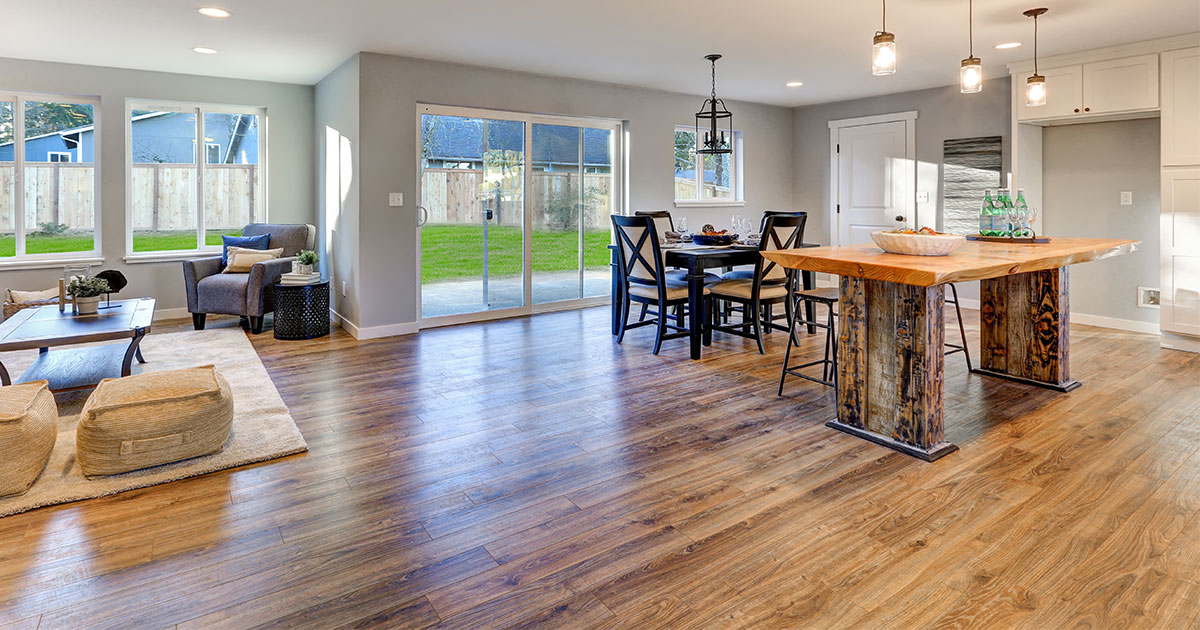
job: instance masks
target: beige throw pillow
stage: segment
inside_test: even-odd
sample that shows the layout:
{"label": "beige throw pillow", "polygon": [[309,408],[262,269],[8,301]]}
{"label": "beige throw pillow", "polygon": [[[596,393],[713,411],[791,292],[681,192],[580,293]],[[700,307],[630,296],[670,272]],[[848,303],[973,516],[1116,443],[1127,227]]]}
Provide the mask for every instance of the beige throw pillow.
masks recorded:
{"label": "beige throw pillow", "polygon": [[259,250],[236,247],[228,247],[228,263],[222,273],[248,273],[253,265],[257,263],[279,258],[282,254],[283,249],[279,248],[264,250]]}
{"label": "beige throw pillow", "polygon": [[14,303],[22,303],[44,301],[59,298],[59,293],[57,288],[52,288],[40,291],[31,291],[11,290],[10,294]]}

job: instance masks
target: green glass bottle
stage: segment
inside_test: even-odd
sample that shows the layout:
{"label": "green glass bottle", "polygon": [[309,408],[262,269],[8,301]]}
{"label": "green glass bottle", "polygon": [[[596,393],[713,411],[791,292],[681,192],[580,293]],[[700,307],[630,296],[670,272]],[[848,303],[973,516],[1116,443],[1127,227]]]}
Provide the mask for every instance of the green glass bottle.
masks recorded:
{"label": "green glass bottle", "polygon": [[985,195],[980,208],[979,217],[979,234],[982,236],[990,236],[992,231],[992,226],[994,210],[994,203],[990,189],[985,189]]}

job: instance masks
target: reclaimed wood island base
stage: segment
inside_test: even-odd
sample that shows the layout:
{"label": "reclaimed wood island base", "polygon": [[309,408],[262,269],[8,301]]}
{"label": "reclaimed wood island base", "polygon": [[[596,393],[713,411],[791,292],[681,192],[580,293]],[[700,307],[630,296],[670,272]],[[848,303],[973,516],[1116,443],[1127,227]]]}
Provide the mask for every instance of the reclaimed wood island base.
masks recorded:
{"label": "reclaimed wood island base", "polygon": [[944,326],[945,284],[981,279],[981,367],[971,372],[1067,392],[1081,386],[1069,376],[1069,300],[1068,265],[1135,252],[1138,242],[1112,239],[1055,238],[1050,244],[1020,244],[969,242],[948,257],[924,257],[887,254],[871,244],[768,252],[762,254],[785,267],[840,275],[837,389],[837,418],[826,425],[930,462],[958,449],[944,440],[943,394],[944,386]]}

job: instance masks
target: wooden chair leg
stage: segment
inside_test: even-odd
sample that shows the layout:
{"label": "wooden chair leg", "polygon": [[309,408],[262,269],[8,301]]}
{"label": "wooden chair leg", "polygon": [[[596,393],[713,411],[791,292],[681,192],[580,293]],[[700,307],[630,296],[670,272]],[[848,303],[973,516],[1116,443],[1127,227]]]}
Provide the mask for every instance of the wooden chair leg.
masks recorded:
{"label": "wooden chair leg", "polygon": [[644,321],[647,314],[648,308],[648,304],[642,304],[638,322]]}
{"label": "wooden chair leg", "polygon": [[753,314],[752,323],[754,336],[761,354],[765,354],[765,347],[763,341],[763,336],[761,324],[761,304],[755,299],[752,304],[747,309]]}
{"label": "wooden chair leg", "polygon": [[[626,330],[631,300],[626,296],[623,300],[619,325],[619,329],[617,339],[618,344],[622,343],[624,334]],[[645,311],[645,305],[643,305],[643,314]]]}
{"label": "wooden chair leg", "polygon": [[659,314],[657,318],[656,337],[653,352],[654,355],[658,355],[666,330],[667,315],[668,311],[666,305],[660,302],[658,305],[658,310]]}

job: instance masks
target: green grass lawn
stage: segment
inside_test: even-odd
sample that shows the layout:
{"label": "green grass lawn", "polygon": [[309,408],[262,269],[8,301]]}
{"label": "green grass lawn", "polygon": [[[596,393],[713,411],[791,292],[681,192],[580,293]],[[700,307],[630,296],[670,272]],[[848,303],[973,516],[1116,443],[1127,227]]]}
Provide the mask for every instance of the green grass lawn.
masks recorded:
{"label": "green grass lawn", "polygon": [[[430,224],[422,227],[422,282],[426,283],[462,279],[481,278],[483,265],[482,226],[471,225]],[[569,271],[578,269],[578,232],[534,231],[532,235],[533,272]],[[521,228],[514,226],[488,226],[489,255],[488,268],[491,276],[518,275],[522,272],[523,252]],[[585,268],[607,268],[610,259],[607,245],[611,242],[608,229],[584,232]]]}
{"label": "green grass lawn", "polygon": [[[93,248],[93,239],[92,234],[69,233],[57,235],[48,235],[37,233],[29,233],[26,238],[26,253],[31,254],[81,252],[90,252]],[[159,232],[134,232],[133,252],[184,250],[195,249],[195,231],[161,231]],[[206,235],[206,245],[221,245],[221,235],[240,235],[241,229],[209,230]],[[0,257],[11,257],[15,255],[15,237],[10,234],[0,235]]]}

